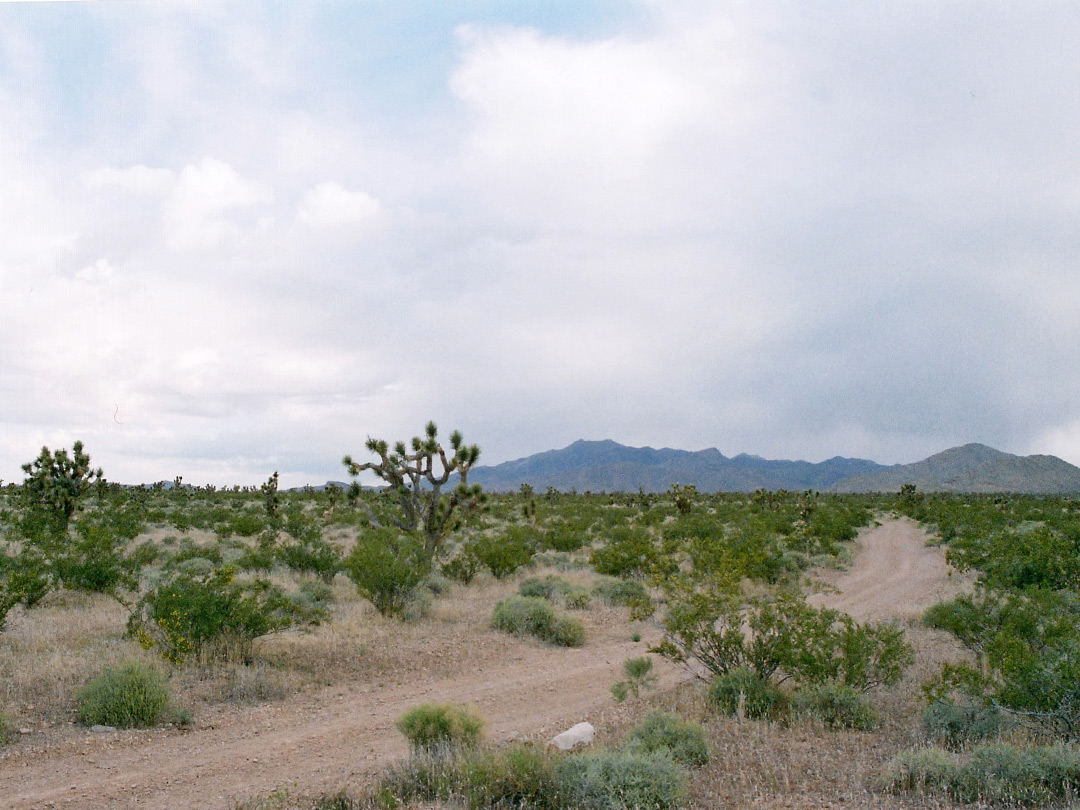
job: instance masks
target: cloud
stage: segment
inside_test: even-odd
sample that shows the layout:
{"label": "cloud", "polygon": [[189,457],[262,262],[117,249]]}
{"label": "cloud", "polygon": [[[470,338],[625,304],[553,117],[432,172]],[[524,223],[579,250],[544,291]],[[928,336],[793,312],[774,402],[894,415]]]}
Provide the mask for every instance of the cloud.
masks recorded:
{"label": "cloud", "polygon": [[139,195],[163,195],[174,187],[176,180],[176,173],[169,169],[148,167],[141,164],[123,169],[109,166],[96,169],[86,173],[85,180],[87,187],[91,189],[112,188]]}
{"label": "cloud", "polygon": [[67,26],[44,25],[33,6],[0,9],[0,270],[6,317],[0,321],[0,449],[8,478],[45,443],[82,438],[111,477],[255,482],[279,467],[293,484],[340,476],[339,456],[360,450],[367,435],[407,439],[431,418],[483,445],[488,464],[587,438],[821,460],[837,453],[904,462],[962,441],[982,441],[1015,452],[1051,448],[1074,454],[1080,379],[1080,282],[1076,276],[1080,72],[1064,39],[1066,17],[1023,15],[995,3],[979,11],[926,4],[861,12],[787,2],[733,5],[676,0],[628,5],[618,18],[591,21],[493,4],[482,13],[444,5],[417,30],[378,4],[248,8],[229,5],[71,4]]}
{"label": "cloud", "polygon": [[378,201],[367,193],[360,191],[347,191],[335,182],[324,182],[304,193],[298,203],[296,217],[299,222],[306,226],[314,229],[327,228],[338,228],[366,223],[377,217],[382,209]]}
{"label": "cloud", "polygon": [[227,216],[232,212],[237,212],[274,201],[273,194],[260,184],[245,179],[227,163],[213,158],[204,158],[199,163],[186,166],[180,171],[173,186],[163,200],[163,222],[165,243],[171,249],[181,251],[211,248],[240,233],[241,225]]}

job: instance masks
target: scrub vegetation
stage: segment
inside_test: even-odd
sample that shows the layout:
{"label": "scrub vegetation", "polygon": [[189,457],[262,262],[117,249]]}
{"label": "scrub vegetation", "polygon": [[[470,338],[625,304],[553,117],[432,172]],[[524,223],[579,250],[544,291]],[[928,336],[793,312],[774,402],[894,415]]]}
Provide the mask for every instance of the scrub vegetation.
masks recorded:
{"label": "scrub vegetation", "polygon": [[[199,728],[200,715],[348,683],[351,688],[441,666],[440,613],[468,597],[478,637],[562,655],[588,655],[593,628],[618,622],[637,652],[616,662],[610,714],[595,746],[583,753],[557,754],[526,741],[486,744],[474,709],[439,702],[414,706],[397,722],[411,749],[410,759],[343,793],[320,797],[266,797],[250,807],[594,807],[763,806],[770,791],[805,797],[859,801],[868,806],[948,806],[957,801],[1042,806],[1076,797],[1080,697],[1080,501],[1064,497],[929,495],[906,486],[897,496],[830,496],[811,492],[701,493],[688,486],[652,493],[482,493],[466,479],[480,452],[455,433],[444,451],[433,423],[411,443],[368,442],[377,462],[344,461],[350,473],[372,472],[390,485],[280,491],[276,472],[261,486],[220,489],[173,482],[131,488],[109,483],[82,446],[42,453],[25,467],[25,482],[0,487],[0,671],[3,675],[0,740],[8,752],[21,746],[19,730],[81,725]],[[866,621],[808,602],[822,575],[850,565],[857,533],[892,515],[907,515],[930,529],[952,566],[976,579],[974,591],[935,606],[916,624]],[[858,766],[809,766],[817,756]],[[749,760],[765,747],[775,758],[766,765]],[[469,657],[459,638],[450,656]],[[692,676],[671,688],[677,670]]]}

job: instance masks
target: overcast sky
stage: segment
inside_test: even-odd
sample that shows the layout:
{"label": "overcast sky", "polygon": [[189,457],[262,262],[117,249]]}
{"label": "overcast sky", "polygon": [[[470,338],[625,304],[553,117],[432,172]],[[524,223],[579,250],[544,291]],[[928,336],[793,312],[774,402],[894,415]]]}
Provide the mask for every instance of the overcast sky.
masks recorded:
{"label": "overcast sky", "polygon": [[1080,4],[1073,2],[755,2],[574,0],[282,2],[0,3],[0,479],[15,481],[43,444],[66,448],[79,438],[110,480],[258,483],[278,469],[286,486],[347,478],[340,456],[365,457],[365,437],[410,438],[430,419],[480,445],[489,465],[588,439],[820,461],[837,454],[906,463],[966,441],[1080,461]]}

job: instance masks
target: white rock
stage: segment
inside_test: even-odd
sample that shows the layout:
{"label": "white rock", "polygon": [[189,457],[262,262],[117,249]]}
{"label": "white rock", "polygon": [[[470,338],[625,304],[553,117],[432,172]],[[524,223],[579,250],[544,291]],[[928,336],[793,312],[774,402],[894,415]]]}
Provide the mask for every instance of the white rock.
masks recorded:
{"label": "white rock", "polygon": [[550,740],[549,744],[561,750],[567,751],[591,743],[594,737],[595,729],[589,722],[582,722],[559,734]]}

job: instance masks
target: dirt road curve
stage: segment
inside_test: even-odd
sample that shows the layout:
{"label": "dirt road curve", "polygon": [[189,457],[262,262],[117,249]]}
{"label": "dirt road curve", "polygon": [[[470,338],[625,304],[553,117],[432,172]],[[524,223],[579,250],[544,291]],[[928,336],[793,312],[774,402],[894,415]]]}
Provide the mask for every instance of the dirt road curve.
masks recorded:
{"label": "dirt road curve", "polygon": [[[17,810],[69,807],[81,810],[114,810],[149,807],[155,810],[226,810],[236,800],[267,794],[281,786],[303,791],[332,791],[405,754],[405,747],[392,722],[408,707],[430,699],[474,703],[488,722],[489,737],[499,741],[517,734],[534,738],[549,736],[612,705],[609,690],[625,658],[641,654],[642,645],[631,643],[625,623],[605,625],[582,650],[562,650],[522,641],[510,657],[477,656],[475,669],[448,677],[413,680],[403,684],[338,686],[270,705],[227,712],[187,733],[172,729],[98,734],[82,733],[39,745],[27,740],[8,747],[0,761],[0,806]],[[826,597],[827,603],[863,619],[907,616],[954,590],[959,582],[949,576],[940,550],[925,547],[925,534],[913,523],[892,520],[862,536],[852,570],[832,578],[842,594]],[[682,676],[669,667],[664,680],[672,684]]]}

